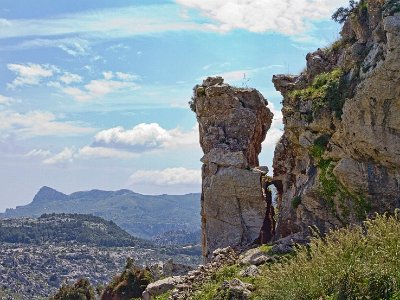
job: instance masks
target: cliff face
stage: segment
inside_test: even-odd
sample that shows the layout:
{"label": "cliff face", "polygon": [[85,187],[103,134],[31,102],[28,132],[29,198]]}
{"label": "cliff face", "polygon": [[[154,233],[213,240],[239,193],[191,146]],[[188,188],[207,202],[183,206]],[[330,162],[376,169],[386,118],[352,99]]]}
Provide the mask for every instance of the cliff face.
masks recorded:
{"label": "cliff face", "polygon": [[[266,215],[270,216],[271,208],[266,205],[266,197],[263,191],[262,177],[267,172],[254,168],[259,166],[258,155],[261,150],[261,145],[271,124],[273,115],[266,106],[267,102],[257,90],[235,88],[223,83],[223,79],[219,77],[206,79],[201,86],[195,86],[193,100],[190,104],[192,109],[196,114],[199,125],[200,137],[200,143],[204,153],[202,172],[202,193],[201,202],[203,254],[207,259],[214,249],[230,246],[238,246],[250,243],[259,238],[261,228],[265,229],[262,236],[271,235],[273,228],[263,227]],[[266,208],[270,209],[266,214]]]}
{"label": "cliff face", "polygon": [[360,3],[347,18],[341,33],[342,38],[327,49],[320,49],[307,55],[307,70],[297,76],[279,75],[273,77],[273,82],[284,98],[283,105],[284,133],[275,150],[274,163],[274,180],[278,182],[279,198],[279,214],[276,239],[295,233],[307,233],[308,226],[315,225],[323,232],[333,227],[357,222],[374,212],[393,211],[395,207],[400,207],[400,5],[398,1],[368,0]]}

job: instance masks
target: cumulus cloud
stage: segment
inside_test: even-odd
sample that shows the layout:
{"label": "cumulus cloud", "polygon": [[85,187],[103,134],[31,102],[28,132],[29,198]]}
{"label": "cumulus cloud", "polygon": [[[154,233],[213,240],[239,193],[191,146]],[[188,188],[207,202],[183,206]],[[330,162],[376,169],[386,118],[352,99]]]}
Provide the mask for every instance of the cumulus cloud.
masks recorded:
{"label": "cumulus cloud", "polygon": [[63,121],[51,112],[43,111],[30,111],[26,113],[20,113],[13,111],[8,110],[4,111],[0,111],[0,131],[11,131],[21,137],[46,136],[74,136],[87,134],[93,132],[95,129],[78,122]]}
{"label": "cumulus cloud", "polygon": [[9,70],[14,72],[17,76],[12,83],[8,84],[8,87],[13,88],[20,86],[27,85],[36,85],[40,84],[43,78],[47,78],[52,76],[60,70],[58,68],[52,65],[42,64],[43,65],[37,64],[30,63],[26,64],[8,64],[7,67]]}
{"label": "cumulus cloud", "polygon": [[307,29],[307,22],[329,18],[336,8],[347,3],[347,0],[255,0],[251,1],[247,0],[176,0],[177,3],[189,8],[197,10],[214,22],[207,25],[209,29],[224,32],[236,29],[244,29],[253,32],[265,32],[269,31],[282,33],[288,35],[296,35],[304,33]]}
{"label": "cumulus cloud", "polygon": [[200,169],[188,169],[181,167],[175,168],[168,168],[161,170],[139,170],[133,173],[130,177],[130,184],[152,184],[161,186],[182,185],[201,185],[201,173]]}
{"label": "cumulus cloud", "polygon": [[163,128],[157,123],[142,123],[135,126],[131,129],[125,129],[122,127],[116,127],[101,131],[96,134],[95,139],[94,146],[108,147],[120,149],[128,149],[134,152],[141,152],[149,150],[162,149],[186,146],[198,145],[198,131],[196,127],[189,131],[184,131],[179,128],[168,130]]}
{"label": "cumulus cloud", "polygon": [[[28,85],[39,85],[46,79],[52,78],[47,81],[46,85],[55,88],[79,101],[83,102],[104,96],[108,94],[115,93],[127,90],[135,90],[141,87],[135,81],[140,80],[139,75],[121,72],[115,72],[109,71],[103,72],[103,78],[92,80],[85,84],[82,83],[83,79],[80,75],[60,70],[58,67],[52,65],[27,63],[28,64],[7,64],[8,69],[14,72],[17,76],[12,82],[8,84],[8,87],[13,89],[19,86]],[[0,95],[0,104],[5,104],[7,99]],[[61,73],[57,79],[55,75]]]}
{"label": "cumulus cloud", "polygon": [[[76,100],[81,102],[90,100],[104,96],[108,94],[118,92],[124,90],[135,90],[139,88],[139,85],[133,80],[138,80],[139,76],[132,74],[125,73],[119,72],[114,73],[111,71],[103,72],[103,78],[101,79],[92,80],[88,83],[81,87],[75,87],[69,86],[65,87],[61,87],[61,91],[68,95],[73,97]],[[70,78],[72,74],[68,77]],[[78,78],[74,78],[77,80]]]}
{"label": "cumulus cloud", "polygon": [[73,74],[68,72],[66,72],[61,76],[60,76],[59,80],[65,84],[68,84],[66,85],[73,83],[81,82],[82,81],[82,77],[81,76],[77,74]]}

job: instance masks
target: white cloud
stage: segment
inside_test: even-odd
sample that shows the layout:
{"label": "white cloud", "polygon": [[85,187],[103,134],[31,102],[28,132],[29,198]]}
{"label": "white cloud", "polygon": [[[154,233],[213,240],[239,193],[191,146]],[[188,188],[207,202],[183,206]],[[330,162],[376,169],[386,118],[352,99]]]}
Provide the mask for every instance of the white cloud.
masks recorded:
{"label": "white cloud", "polygon": [[44,164],[63,164],[68,162],[72,162],[73,160],[74,155],[75,151],[73,148],[70,148],[66,147],[66,148],[57,154],[50,157],[44,160],[43,161]]}
{"label": "white cloud", "polygon": [[13,103],[14,99],[10,97],[5,96],[0,94],[0,105],[9,105],[12,101]]}
{"label": "white cloud", "polygon": [[198,144],[198,133],[197,126],[190,131],[183,131],[179,128],[168,130],[162,128],[159,124],[155,123],[145,124],[147,123],[142,123],[135,126],[131,129],[126,130],[122,127],[117,127],[101,131],[95,135],[95,139],[94,146],[107,147],[121,149],[128,149],[134,152],[140,152],[158,149],[167,149],[188,146],[193,146]]}
{"label": "white cloud", "polygon": [[59,80],[63,82],[65,84],[77,83],[82,81],[82,77],[81,76],[77,74],[73,74],[68,72],[66,72],[61,76],[60,76]]}
{"label": "white cloud", "polygon": [[133,173],[130,177],[130,184],[150,184],[162,186],[179,185],[201,185],[201,169],[188,169],[181,167],[177,168],[168,168],[161,170],[139,170]]}
{"label": "white cloud", "polygon": [[94,10],[72,14],[55,16],[45,19],[0,19],[0,39],[31,36],[42,37],[65,36],[80,35],[79,39],[66,38],[64,42],[57,44],[49,39],[37,39],[30,44],[56,46],[72,56],[87,55],[89,48],[84,39],[98,39],[121,38],[164,32],[188,30],[195,31],[212,31],[225,32],[236,29],[242,29],[254,32],[277,32],[289,35],[303,35],[309,28],[310,22],[328,18],[337,7],[347,4],[348,0],[208,0],[177,0],[173,3],[154,5],[140,5],[125,7]]}
{"label": "white cloud", "polygon": [[90,100],[104,96],[108,94],[113,93],[119,92],[125,90],[135,90],[141,88],[138,84],[132,81],[139,79],[139,76],[131,74],[119,72],[113,73],[112,71],[103,72],[103,79],[92,80],[81,88],[79,87],[62,87],[61,91],[70,96],[71,96],[76,100],[81,102]]}
{"label": "white cloud", "polygon": [[262,145],[263,148],[270,149],[273,151],[277,142],[278,142],[283,133],[283,118],[281,110],[277,110],[272,102],[269,102],[268,106],[271,111],[274,115],[272,123],[270,128]]}
{"label": "white cloud", "polygon": [[129,152],[111,148],[101,147],[84,146],[84,147],[78,150],[77,156],[83,158],[112,158],[129,159],[136,158],[138,155],[134,153]]}
{"label": "white cloud", "polygon": [[270,31],[282,33],[288,35],[298,35],[307,31],[308,22],[318,20],[329,18],[337,7],[347,4],[348,0],[255,0],[251,1],[247,0],[176,0],[177,3],[189,8],[197,9],[204,15],[214,22],[207,25],[209,29],[224,32],[236,29],[244,29],[253,32],[265,32]]}
{"label": "white cloud", "polygon": [[30,63],[26,64],[8,64],[7,67],[9,70],[14,72],[17,76],[12,83],[7,85],[11,88],[14,88],[18,86],[27,85],[36,85],[40,84],[43,78],[53,77],[54,73],[59,72],[58,68],[52,65],[43,64],[43,65]]}
{"label": "white cloud", "polygon": [[105,80],[111,80],[114,76],[112,72],[110,71],[106,71],[108,72],[103,72],[103,76]]}
{"label": "white cloud", "polygon": [[34,149],[25,154],[26,157],[40,157],[42,158],[47,157],[51,155],[51,152],[48,150],[38,149]]}
{"label": "white cloud", "polygon": [[[79,34],[79,36],[107,39],[108,38],[119,38],[170,31],[190,30],[194,29],[201,30],[203,25],[192,22],[180,16],[181,8],[175,4],[165,4],[163,5],[140,5],[125,7],[94,10],[72,14],[56,16],[45,19],[0,19],[3,26],[0,26],[0,38],[8,38],[28,36],[38,36],[36,37]],[[73,56],[79,55],[86,50],[79,42],[75,45],[67,44],[63,44],[59,47]]]}
{"label": "white cloud", "polygon": [[89,42],[86,40],[79,38],[69,38],[55,39],[37,38],[35,39],[27,40],[20,43],[14,45],[6,46],[2,47],[2,50],[20,50],[40,48],[58,48],[75,57],[80,56],[87,55],[90,49]]}
{"label": "white cloud", "polygon": [[117,78],[118,78],[125,81],[132,81],[140,79],[140,77],[138,75],[126,73],[120,72],[116,72],[115,74]]}
{"label": "white cloud", "polygon": [[74,136],[87,134],[93,132],[95,129],[86,126],[78,122],[61,121],[57,116],[50,112],[42,111],[30,111],[25,114],[7,110],[8,111],[0,111],[0,131],[11,131],[21,137],[44,136]]}
{"label": "white cloud", "polygon": [[84,43],[76,41],[72,41],[74,42],[66,43],[62,43],[58,45],[58,49],[59,48],[64,51],[70,55],[75,57],[87,55],[90,48],[88,45],[89,44],[85,41]]}

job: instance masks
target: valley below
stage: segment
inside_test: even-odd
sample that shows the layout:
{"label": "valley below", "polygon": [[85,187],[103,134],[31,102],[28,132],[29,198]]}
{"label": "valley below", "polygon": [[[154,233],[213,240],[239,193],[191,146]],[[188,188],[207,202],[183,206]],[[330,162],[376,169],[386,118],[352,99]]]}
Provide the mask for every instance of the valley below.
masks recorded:
{"label": "valley below", "polygon": [[[8,218],[0,219],[0,299],[46,299],[57,291],[62,284],[74,282],[81,278],[88,278],[91,284],[99,289],[109,283],[124,267],[128,258],[133,259],[135,265],[157,269],[163,268],[163,263],[190,266],[198,265],[201,261],[200,254],[200,246],[195,244],[175,244],[174,240],[168,240],[175,236],[172,231],[160,238],[157,243],[134,237],[116,225],[114,222],[90,215],[74,214],[44,214],[38,218],[27,217],[21,218]],[[180,231],[179,238],[187,233]]]}

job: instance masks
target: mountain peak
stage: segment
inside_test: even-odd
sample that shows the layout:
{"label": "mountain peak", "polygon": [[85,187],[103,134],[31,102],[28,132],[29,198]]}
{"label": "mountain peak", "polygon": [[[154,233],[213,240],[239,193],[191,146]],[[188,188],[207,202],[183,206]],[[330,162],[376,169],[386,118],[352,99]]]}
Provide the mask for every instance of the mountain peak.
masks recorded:
{"label": "mountain peak", "polygon": [[69,197],[68,196],[52,188],[45,186],[43,186],[34,197],[33,202],[42,202],[47,201],[56,200],[60,201],[65,200]]}

